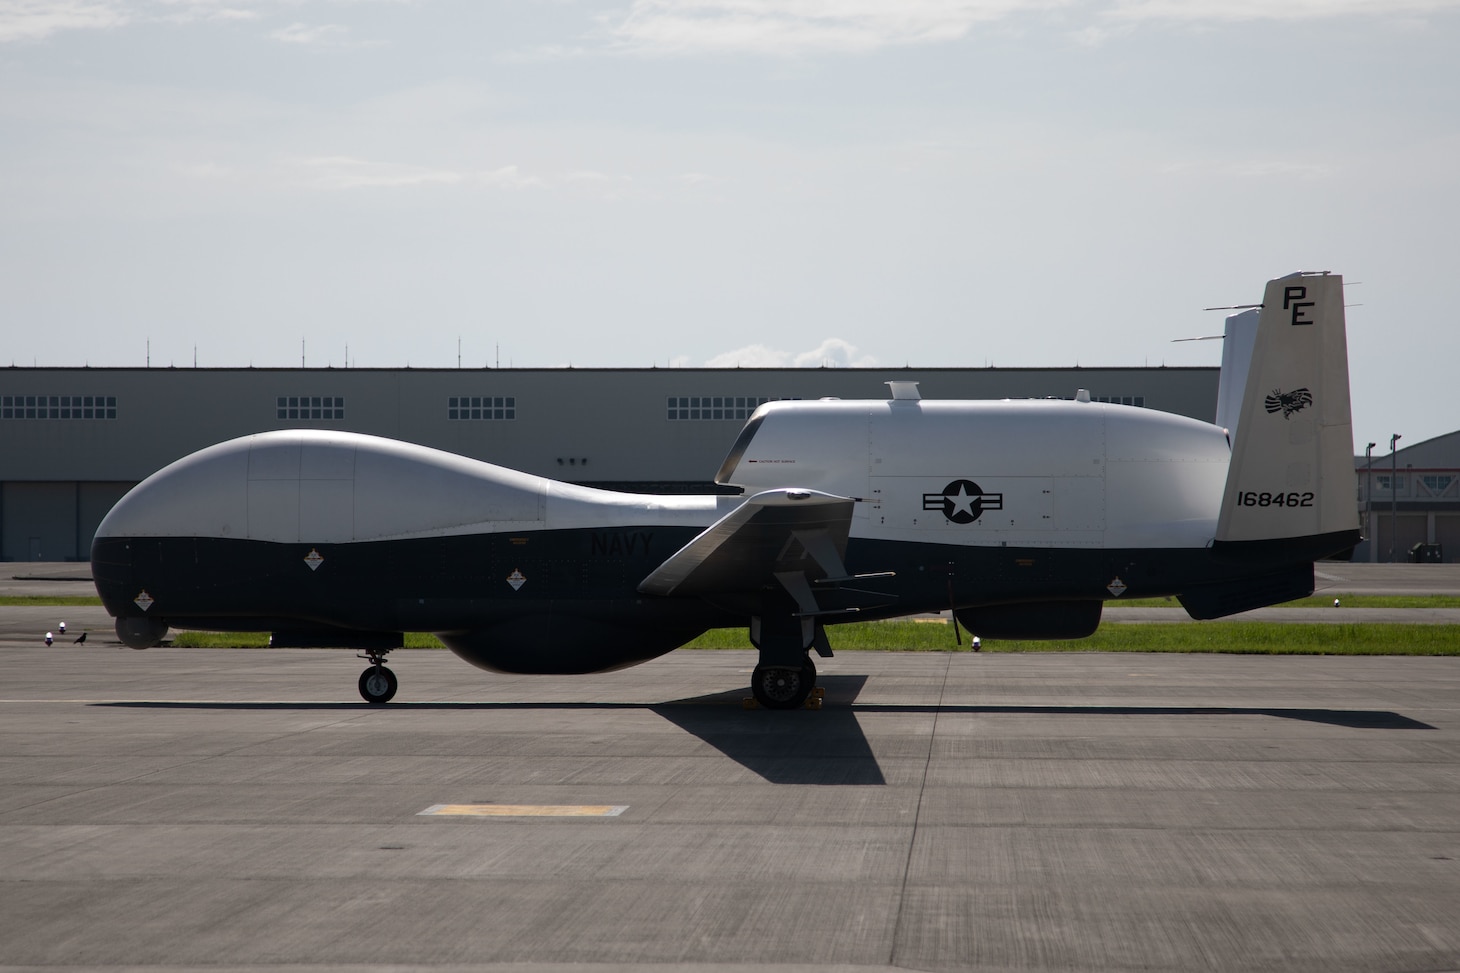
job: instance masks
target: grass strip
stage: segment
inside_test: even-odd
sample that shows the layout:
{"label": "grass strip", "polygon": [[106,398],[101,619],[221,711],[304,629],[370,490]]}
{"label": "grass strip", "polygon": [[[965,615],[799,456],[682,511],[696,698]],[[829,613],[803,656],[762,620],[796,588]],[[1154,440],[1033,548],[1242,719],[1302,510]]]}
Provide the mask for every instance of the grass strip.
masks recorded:
{"label": "grass strip", "polygon": [[[1272,606],[1283,608],[1331,608],[1336,598],[1344,608],[1376,608],[1397,609],[1420,608],[1460,608],[1460,595],[1414,595],[1406,596],[1384,595],[1358,595],[1339,592],[1326,592]],[[1156,607],[1181,608],[1180,602],[1174,597],[1106,600],[1105,607],[1138,608]]]}
{"label": "grass strip", "polygon": [[99,607],[102,603],[98,596],[79,596],[20,595],[18,596],[0,596],[0,606],[92,606]]}
{"label": "grass strip", "polygon": [[[171,644],[175,647],[192,648],[265,648],[269,646],[270,634],[266,632],[214,632],[182,630],[172,632]],[[443,649],[443,644],[431,633],[406,633],[404,641],[406,649]]]}
{"label": "grass strip", "polygon": [[[982,639],[984,652],[1154,652],[1300,655],[1460,655],[1460,626],[1368,623],[1309,624],[1249,622],[1195,622],[1187,623],[1104,623],[1089,639],[1037,641]],[[922,651],[971,651],[966,632],[961,646],[956,646],[948,625],[910,622],[886,622],[837,626],[828,632],[835,650]],[[708,649],[751,648],[745,629],[723,629],[710,631],[685,647]]]}
{"label": "grass strip", "polygon": [[[1367,655],[1460,656],[1460,626],[1375,623],[1308,624],[1247,622],[1197,622],[1188,623],[1106,623],[1087,639],[1050,641],[983,640],[984,652],[1140,652],[1305,655]],[[971,651],[966,632],[961,646],[955,645],[951,628],[946,624],[898,621],[836,625],[829,633],[834,648],[839,651]],[[268,633],[218,633],[183,631],[175,633],[172,643],[176,647],[263,648],[268,646]],[[752,649],[746,629],[714,629],[684,646],[689,649]],[[439,640],[427,633],[407,633],[406,648],[442,648]]]}

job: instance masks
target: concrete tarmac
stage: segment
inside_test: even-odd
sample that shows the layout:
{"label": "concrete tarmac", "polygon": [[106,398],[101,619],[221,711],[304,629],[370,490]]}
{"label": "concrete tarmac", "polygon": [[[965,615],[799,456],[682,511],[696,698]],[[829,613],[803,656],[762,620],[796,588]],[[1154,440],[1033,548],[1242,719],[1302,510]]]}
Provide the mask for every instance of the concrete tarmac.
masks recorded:
{"label": "concrete tarmac", "polygon": [[1315,580],[1318,594],[1344,592],[1358,594],[1383,595],[1399,595],[1460,594],[1460,563],[1426,564],[1393,563],[1375,564],[1356,562],[1320,562],[1315,565]]}
{"label": "concrete tarmac", "polygon": [[360,663],[343,650],[146,650],[69,644],[6,647],[0,699],[0,961],[7,969],[576,970],[1002,970],[1433,971],[1460,968],[1460,659],[1061,654],[844,653],[821,664],[825,709],[784,713],[743,710],[752,652],[679,652],[623,672],[581,677],[513,677],[480,673],[443,651],[398,651],[390,662],[402,681],[396,703],[371,708],[355,696]]}

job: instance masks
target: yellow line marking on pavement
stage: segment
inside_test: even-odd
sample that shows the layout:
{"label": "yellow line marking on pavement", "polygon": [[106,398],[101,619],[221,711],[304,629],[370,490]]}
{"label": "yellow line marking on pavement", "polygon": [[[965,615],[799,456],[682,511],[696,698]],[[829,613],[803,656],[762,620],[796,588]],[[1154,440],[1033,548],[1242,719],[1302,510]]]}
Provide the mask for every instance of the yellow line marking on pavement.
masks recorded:
{"label": "yellow line marking on pavement", "polygon": [[582,806],[560,805],[455,804],[436,804],[418,813],[418,816],[535,817],[615,817],[627,810],[629,806],[589,805]]}

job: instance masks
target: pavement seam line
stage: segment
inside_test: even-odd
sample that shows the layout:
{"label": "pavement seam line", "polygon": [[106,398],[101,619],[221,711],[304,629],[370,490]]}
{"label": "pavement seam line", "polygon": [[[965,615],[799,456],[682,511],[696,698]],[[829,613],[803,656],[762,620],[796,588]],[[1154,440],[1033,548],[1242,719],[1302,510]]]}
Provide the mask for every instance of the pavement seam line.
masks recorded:
{"label": "pavement seam line", "polygon": [[945,668],[939,688],[939,697],[933,712],[933,722],[929,732],[927,751],[918,796],[899,894],[899,899],[888,962],[889,966],[898,967],[897,956],[902,936],[906,911],[909,881],[934,747],[937,735],[939,718],[944,701],[952,663],[955,653],[947,653]]}

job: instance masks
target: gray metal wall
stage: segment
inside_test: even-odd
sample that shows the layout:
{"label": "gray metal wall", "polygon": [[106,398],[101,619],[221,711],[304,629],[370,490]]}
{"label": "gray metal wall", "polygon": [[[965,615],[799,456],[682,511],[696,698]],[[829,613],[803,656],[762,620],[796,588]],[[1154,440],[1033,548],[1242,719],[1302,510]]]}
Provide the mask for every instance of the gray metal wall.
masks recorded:
{"label": "gray metal wall", "polygon": [[57,561],[86,559],[96,529],[108,511],[134,483],[14,481],[0,484],[0,560],[34,560]]}
{"label": "gray metal wall", "polygon": [[[696,489],[711,481],[744,420],[669,420],[667,397],[886,398],[886,381],[918,381],[924,399],[1070,397],[1081,387],[1096,397],[1140,397],[1146,407],[1211,421],[1215,411],[1217,368],[1053,369],[500,369],[460,370],[374,369],[66,369],[0,368],[0,397],[116,397],[116,418],[0,418],[0,560],[86,558],[96,525],[124,490],[168,463],[200,448],[235,437],[271,429],[311,427],[354,431],[402,439],[538,474],[577,482]],[[515,401],[515,420],[448,420],[450,396],[511,396]],[[276,410],[279,396],[344,398],[343,420],[280,420]]]}

